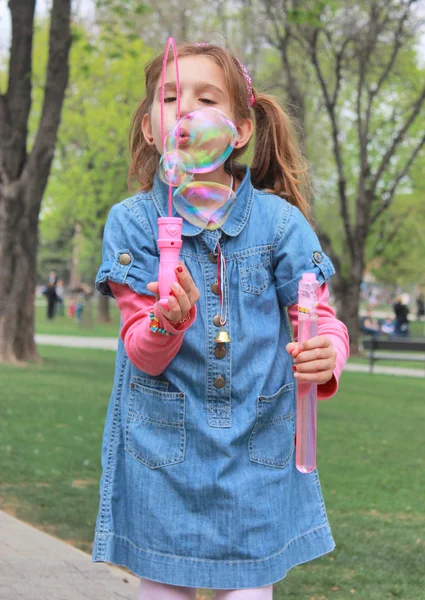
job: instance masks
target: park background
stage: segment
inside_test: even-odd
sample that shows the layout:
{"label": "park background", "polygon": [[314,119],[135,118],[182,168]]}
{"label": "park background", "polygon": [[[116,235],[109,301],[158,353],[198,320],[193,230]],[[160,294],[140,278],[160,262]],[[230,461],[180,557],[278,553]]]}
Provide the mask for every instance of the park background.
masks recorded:
{"label": "park background", "polygon": [[[424,121],[425,111],[424,3],[411,1],[365,2],[259,0],[198,2],[194,0],[161,2],[130,0],[37,2],[35,19],[29,10],[35,2],[0,1],[0,14],[0,403],[0,508],[90,553],[97,510],[101,439],[114,370],[114,351],[71,347],[65,336],[117,339],[120,318],[114,303],[95,293],[92,285],[101,260],[102,231],[111,206],[134,192],[128,192],[126,177],[129,158],[127,139],[131,117],[144,91],[144,65],[163,48],[169,34],[180,40],[216,42],[230,47],[248,68],[256,88],[276,95],[296,119],[313,180],[315,226],[323,246],[338,269],[331,286],[337,315],[349,326],[352,356],[337,397],[319,405],[318,467],[337,548],[331,555],[294,569],[275,588],[275,598],[307,599],[342,598],[422,600],[425,596],[424,362],[418,359],[405,370],[397,355],[381,364],[394,373],[368,374],[358,321],[368,307],[381,316],[392,315],[391,303],[402,291],[411,297],[410,336],[425,339],[425,323],[415,319],[415,300],[425,289]],[[65,315],[46,320],[46,302],[41,293],[52,270],[66,282],[65,306],[82,297],[86,306],[80,322]],[[51,345],[60,337],[65,346]]]}

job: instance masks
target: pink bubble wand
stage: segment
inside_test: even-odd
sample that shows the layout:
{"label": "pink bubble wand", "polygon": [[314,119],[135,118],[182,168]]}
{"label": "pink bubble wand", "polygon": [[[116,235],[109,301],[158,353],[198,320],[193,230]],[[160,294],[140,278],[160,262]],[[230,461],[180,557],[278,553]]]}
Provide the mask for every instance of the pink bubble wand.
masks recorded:
{"label": "pink bubble wand", "polygon": [[[179,255],[182,244],[182,239],[181,235],[182,231],[183,219],[179,217],[172,217],[172,200],[173,196],[172,185],[169,181],[168,208],[168,217],[158,217],[158,246],[160,249],[160,262],[158,276],[159,295],[160,295],[159,303],[164,309],[169,310],[168,298],[169,298],[172,284],[177,281],[175,270],[179,262]],[[177,51],[175,40],[171,36],[167,41],[162,67],[160,99],[161,109],[160,115],[161,119],[161,127],[162,147],[164,152],[165,146],[165,140],[166,136],[165,131],[164,106],[165,74],[170,46],[172,46],[174,58],[176,77],[177,121],[180,121],[180,88]],[[178,148],[178,136],[177,138],[177,150]]]}
{"label": "pink bubble wand", "polygon": [[[317,416],[317,383],[303,382],[297,381],[296,448],[296,468],[302,473],[311,473],[316,467]],[[317,301],[316,293],[318,284],[314,273],[307,272],[303,274],[302,278],[299,284],[298,297],[298,342],[301,344],[311,338],[317,336],[318,326],[318,319],[316,311]]]}

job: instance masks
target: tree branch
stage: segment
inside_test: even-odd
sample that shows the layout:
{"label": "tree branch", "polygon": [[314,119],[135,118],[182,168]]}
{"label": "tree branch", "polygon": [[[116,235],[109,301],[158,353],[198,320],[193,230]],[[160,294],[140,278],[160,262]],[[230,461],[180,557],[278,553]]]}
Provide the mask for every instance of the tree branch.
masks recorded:
{"label": "tree branch", "polygon": [[318,60],[317,51],[317,41],[320,30],[316,30],[313,35],[311,47],[311,57],[313,65],[316,71],[325,100],[325,105],[327,109],[331,123],[332,134],[334,154],[338,172],[338,184],[341,210],[341,214],[343,221],[346,238],[351,257],[353,258],[355,253],[352,232],[349,219],[348,208],[348,201],[346,193],[346,183],[340,145],[338,138],[338,127],[335,112],[335,105],[332,101]]}
{"label": "tree branch", "polygon": [[392,143],[385,154],[372,181],[370,188],[370,193],[375,194],[377,185],[388,166],[391,158],[394,154],[398,146],[403,140],[407,131],[419,113],[425,100],[425,84],[419,96],[413,106],[410,116],[394,138]]}
{"label": "tree branch", "polygon": [[380,206],[371,217],[368,224],[372,225],[389,206],[391,203],[394,196],[396,190],[401,180],[407,173],[410,167],[425,144],[425,134],[413,151],[409,159],[406,163],[404,167],[398,174],[395,178],[393,183],[390,189],[382,194],[385,198],[384,202]]}
{"label": "tree branch", "polygon": [[0,123],[0,144],[4,152],[1,162],[5,177],[12,179],[19,178],[26,156],[27,125],[31,106],[31,62],[35,0],[24,2],[17,0],[9,0],[12,24],[12,38],[9,62],[8,88],[3,100],[2,119]]}
{"label": "tree branch", "polygon": [[60,121],[61,110],[69,74],[68,56],[71,44],[70,19],[70,8],[71,0],[54,0],[51,15],[48,64],[42,113],[39,126],[33,148],[24,172],[25,178],[36,173],[41,185],[46,185],[55,146],[57,133]]}
{"label": "tree branch", "polygon": [[[368,102],[366,112],[365,127],[366,125],[365,133],[368,135],[373,100],[377,95],[392,69],[399,51],[402,46],[402,34],[405,23],[409,14],[411,5],[417,0],[409,0],[402,16],[398,23],[398,26],[394,35],[393,46],[390,58],[384,68],[380,76],[376,85],[372,90],[368,89]],[[382,31],[382,25],[385,24],[388,19],[386,19],[381,26]]]}

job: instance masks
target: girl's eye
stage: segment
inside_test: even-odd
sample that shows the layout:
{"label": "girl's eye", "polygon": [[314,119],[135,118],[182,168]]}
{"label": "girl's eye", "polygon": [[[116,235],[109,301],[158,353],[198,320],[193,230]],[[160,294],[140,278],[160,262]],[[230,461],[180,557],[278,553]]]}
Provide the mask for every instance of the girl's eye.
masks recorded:
{"label": "girl's eye", "polygon": [[167,97],[169,98],[164,98],[164,103],[168,103],[176,101],[176,97]]}
{"label": "girl's eye", "polygon": [[216,104],[216,102],[210,99],[202,98],[199,100],[203,103],[213,105],[211,104]]}

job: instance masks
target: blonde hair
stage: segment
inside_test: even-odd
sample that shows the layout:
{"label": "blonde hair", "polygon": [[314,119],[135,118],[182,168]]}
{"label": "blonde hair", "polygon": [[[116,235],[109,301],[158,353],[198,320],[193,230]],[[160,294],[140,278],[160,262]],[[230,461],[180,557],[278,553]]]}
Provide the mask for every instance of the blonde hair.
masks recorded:
{"label": "blonde hair", "polygon": [[[251,165],[251,177],[254,187],[267,191],[285,198],[292,204],[299,208],[306,218],[310,220],[310,205],[308,201],[311,191],[311,186],[307,164],[299,148],[294,124],[291,118],[271,95],[257,92],[253,89],[254,101],[253,110],[255,118],[255,139],[253,157]],[[159,162],[160,156],[154,145],[148,145],[142,132],[142,123],[144,115],[149,113],[154,101],[155,90],[162,73],[163,53],[148,63],[145,70],[146,88],[146,97],[142,100],[133,117],[129,137],[131,160],[128,175],[129,188],[133,176],[140,182],[140,190],[151,190]],[[186,44],[178,46],[178,57],[203,55],[208,57],[222,68],[229,93],[233,113],[236,123],[251,117],[249,106],[249,94],[246,80],[239,62],[232,54],[222,47],[211,44]],[[226,169],[236,176],[243,177],[243,170],[237,159],[245,152],[246,148],[235,148],[225,164]],[[169,60],[173,60],[173,54],[170,49]]]}

